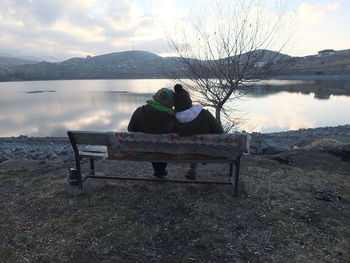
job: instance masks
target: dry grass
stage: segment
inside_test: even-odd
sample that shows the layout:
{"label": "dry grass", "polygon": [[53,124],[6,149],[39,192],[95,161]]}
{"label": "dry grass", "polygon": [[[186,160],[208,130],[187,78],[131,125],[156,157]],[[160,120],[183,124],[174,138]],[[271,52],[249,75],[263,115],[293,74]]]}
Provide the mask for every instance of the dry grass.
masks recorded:
{"label": "dry grass", "polygon": [[[72,197],[66,193],[67,168],[73,165],[49,162],[10,161],[0,164],[0,262],[350,262],[350,163],[330,151],[340,147],[337,142],[327,142],[326,148],[323,142],[295,151],[272,156],[245,156],[242,161],[241,191],[238,199],[232,198],[232,186],[205,186],[113,181],[93,192]],[[150,165],[146,163],[110,162],[98,162],[98,169],[126,175],[133,174],[152,175]],[[225,176],[227,166],[210,164],[199,167],[201,176]],[[170,176],[181,177],[187,167],[180,164],[169,164]]]}

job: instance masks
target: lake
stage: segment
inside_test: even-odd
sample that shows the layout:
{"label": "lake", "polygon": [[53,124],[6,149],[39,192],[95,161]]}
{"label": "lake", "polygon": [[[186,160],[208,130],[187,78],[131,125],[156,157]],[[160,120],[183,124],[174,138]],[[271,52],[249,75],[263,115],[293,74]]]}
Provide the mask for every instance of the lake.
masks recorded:
{"label": "lake", "polygon": [[[67,129],[107,131],[111,130],[120,131],[125,131],[133,111],[147,100],[158,89],[164,87],[171,87],[175,84],[169,79],[145,79],[141,80],[68,80],[46,81],[16,82],[0,82],[0,137],[25,135],[32,136],[66,136]],[[349,124],[350,100],[350,80],[314,81],[272,80],[260,85],[232,104],[236,114],[241,117],[243,124],[238,128],[241,130],[261,132],[285,131],[291,129],[308,128]]]}

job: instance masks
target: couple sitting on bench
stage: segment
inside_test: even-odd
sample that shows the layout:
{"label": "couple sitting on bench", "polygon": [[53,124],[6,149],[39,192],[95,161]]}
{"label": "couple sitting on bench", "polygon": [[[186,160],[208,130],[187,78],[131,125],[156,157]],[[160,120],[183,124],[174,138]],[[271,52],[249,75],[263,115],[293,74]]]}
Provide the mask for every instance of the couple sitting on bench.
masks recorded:
{"label": "couple sitting on bench", "polygon": [[[208,110],[203,109],[203,106],[199,104],[193,106],[191,98],[187,91],[179,84],[174,85],[174,93],[172,90],[165,88],[158,90],[152,99],[147,100],[145,105],[139,107],[133,114],[129,123],[128,128],[128,132],[138,132],[158,134],[171,133],[176,133],[182,136],[189,136],[199,134],[208,134],[223,133],[222,127]],[[168,163],[162,162],[152,162],[154,174],[157,178],[164,178],[167,174],[166,167]],[[191,163],[190,168],[185,175],[186,179],[192,180],[196,180],[196,173],[197,163]]]}

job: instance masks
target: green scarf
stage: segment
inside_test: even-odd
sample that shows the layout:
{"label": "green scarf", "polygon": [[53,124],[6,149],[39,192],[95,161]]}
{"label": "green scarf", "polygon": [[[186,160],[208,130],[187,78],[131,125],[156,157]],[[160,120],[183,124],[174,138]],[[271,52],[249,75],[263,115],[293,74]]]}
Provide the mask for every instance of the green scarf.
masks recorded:
{"label": "green scarf", "polygon": [[171,108],[169,108],[163,105],[159,102],[152,99],[150,99],[146,101],[146,103],[158,110],[161,111],[168,113],[172,115],[175,115],[175,110]]}

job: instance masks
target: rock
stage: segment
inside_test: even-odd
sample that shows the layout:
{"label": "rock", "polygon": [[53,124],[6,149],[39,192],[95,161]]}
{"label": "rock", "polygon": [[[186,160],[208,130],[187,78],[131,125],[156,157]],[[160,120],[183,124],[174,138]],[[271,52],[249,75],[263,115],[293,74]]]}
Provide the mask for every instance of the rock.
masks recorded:
{"label": "rock", "polygon": [[12,153],[12,151],[8,149],[4,149],[3,152],[3,154],[7,155]]}
{"label": "rock", "polygon": [[64,155],[66,155],[71,153],[70,150],[69,150],[65,148],[63,148],[59,153],[59,154]]}
{"label": "rock", "polygon": [[2,155],[0,155],[0,163],[1,163],[5,161],[9,160],[6,156]]}
{"label": "rock", "polygon": [[271,139],[266,139],[262,141],[261,142],[257,151],[258,154],[274,154],[287,151],[290,151],[290,147],[289,146],[280,144],[276,142]]}
{"label": "rock", "polygon": [[249,153],[252,154],[257,154],[257,149],[253,147],[251,147]]}
{"label": "rock", "polygon": [[51,153],[48,155],[48,159],[53,160],[57,158],[57,154],[53,153]]}

